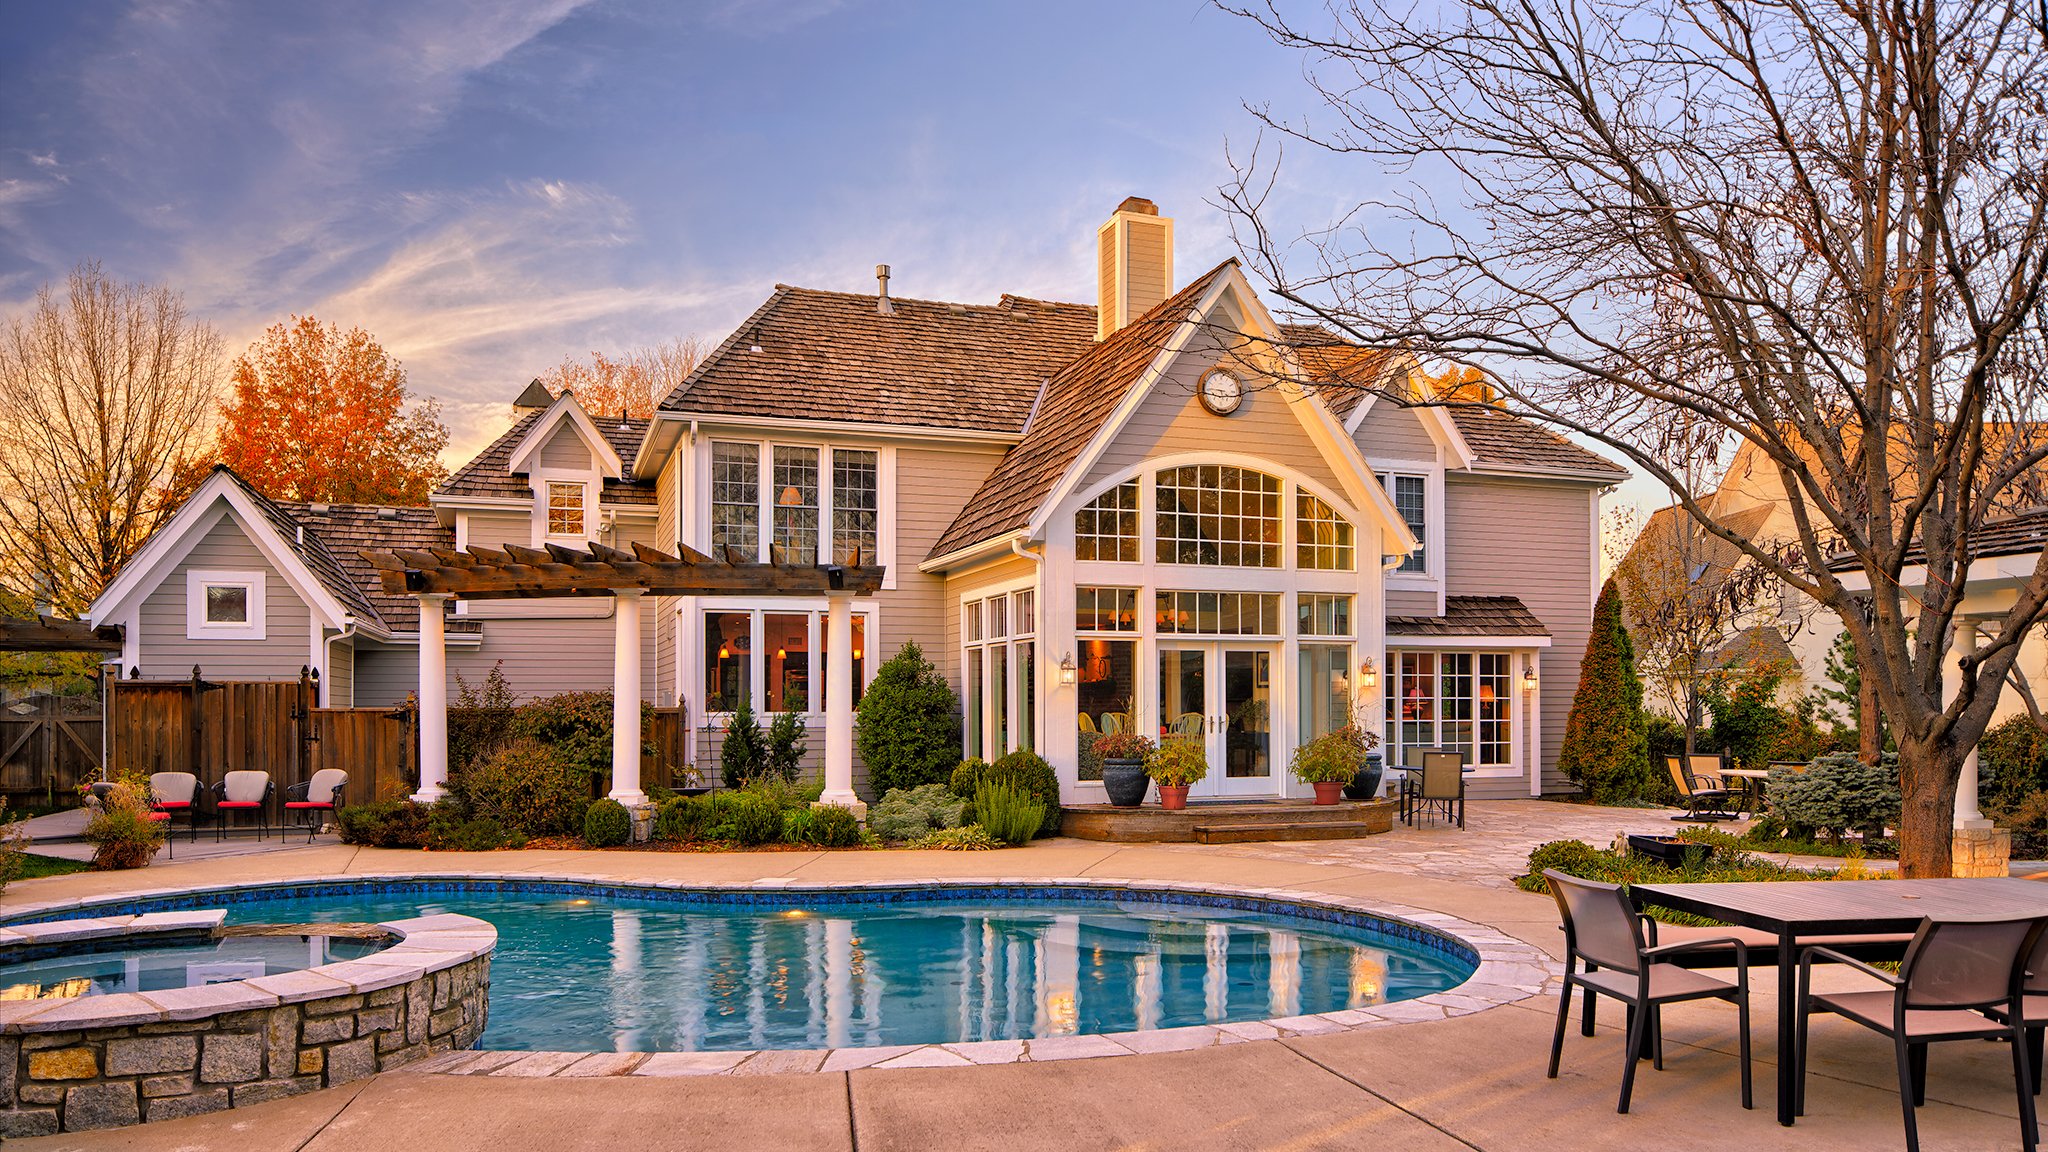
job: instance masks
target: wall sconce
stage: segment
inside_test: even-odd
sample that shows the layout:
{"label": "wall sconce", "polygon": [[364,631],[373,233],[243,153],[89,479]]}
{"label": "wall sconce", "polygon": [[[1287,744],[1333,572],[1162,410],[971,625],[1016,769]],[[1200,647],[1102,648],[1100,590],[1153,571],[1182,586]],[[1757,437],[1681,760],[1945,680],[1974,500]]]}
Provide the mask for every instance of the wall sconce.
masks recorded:
{"label": "wall sconce", "polygon": [[1532,661],[1525,660],[1524,668],[1522,674],[1522,686],[1525,691],[1534,691],[1538,686],[1538,676],[1534,665]]}
{"label": "wall sconce", "polygon": [[1370,689],[1376,686],[1378,681],[1378,674],[1372,658],[1368,656],[1360,665],[1359,680],[1362,687]]}
{"label": "wall sconce", "polygon": [[1058,665],[1058,682],[1063,687],[1070,687],[1075,684],[1076,674],[1076,664],[1070,651],[1062,657]]}

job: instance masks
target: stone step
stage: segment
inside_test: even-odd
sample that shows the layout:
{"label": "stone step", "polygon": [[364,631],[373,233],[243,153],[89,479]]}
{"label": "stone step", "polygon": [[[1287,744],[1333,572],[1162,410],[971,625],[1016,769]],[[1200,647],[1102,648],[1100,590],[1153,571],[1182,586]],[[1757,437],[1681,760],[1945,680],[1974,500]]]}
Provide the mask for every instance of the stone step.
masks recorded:
{"label": "stone step", "polygon": [[1374,832],[1366,822],[1353,821],[1317,820],[1306,822],[1196,825],[1193,831],[1197,843],[1216,844],[1269,841],[1293,841],[1362,838]]}

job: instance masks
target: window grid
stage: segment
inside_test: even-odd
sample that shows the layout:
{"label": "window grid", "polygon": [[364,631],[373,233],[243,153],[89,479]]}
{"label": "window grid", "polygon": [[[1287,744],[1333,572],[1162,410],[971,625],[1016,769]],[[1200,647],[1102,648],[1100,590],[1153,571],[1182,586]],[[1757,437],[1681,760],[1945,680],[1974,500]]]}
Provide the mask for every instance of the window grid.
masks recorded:
{"label": "window grid", "polygon": [[549,482],[547,486],[547,536],[581,536],[584,532],[584,487],[581,483]]}
{"label": "window grid", "polygon": [[1396,745],[1390,751],[1394,763],[1405,763],[1408,749],[1443,747],[1459,751],[1473,764],[1486,767],[1510,766],[1513,762],[1511,654],[1500,652],[1407,652],[1389,653],[1392,682],[1385,696],[1386,727]]}
{"label": "window grid", "polygon": [[1480,653],[1478,659],[1478,707],[1477,762],[1486,765],[1509,764],[1512,759],[1512,737],[1510,719],[1511,679],[1509,656],[1504,653]]}
{"label": "window grid", "polygon": [[1100,495],[1076,513],[1076,560],[1087,561],[1137,562],[1139,556],[1140,536],[1138,482],[1134,479],[1118,485]]}
{"label": "window grid", "polygon": [[1161,591],[1156,594],[1156,623],[1159,634],[1241,636],[1278,636],[1280,631],[1280,594],[1248,592]]}
{"label": "window grid", "polygon": [[783,562],[802,565],[816,564],[817,558],[818,532],[818,449],[776,445],[773,458],[774,526],[774,544],[783,550]]}
{"label": "window grid", "polygon": [[714,548],[734,548],[750,560],[758,556],[760,519],[759,496],[759,446],[751,443],[714,442],[712,465],[712,524],[711,543]]}
{"label": "window grid", "polygon": [[1427,527],[1426,479],[1420,475],[1388,474],[1380,477],[1382,485],[1391,498],[1397,511],[1418,542],[1417,549],[1403,560],[1397,571],[1411,573],[1424,573],[1428,571],[1426,551]]}
{"label": "window grid", "polygon": [[1220,465],[1191,465],[1160,471],[1156,477],[1155,556],[1159,563],[1238,567],[1281,567],[1281,481],[1251,469]]}
{"label": "window grid", "polygon": [[1304,593],[1297,596],[1297,633],[1303,637],[1348,637],[1352,635],[1351,613],[1352,596],[1336,594],[1316,594]]}
{"label": "window grid", "polygon": [[850,563],[856,548],[865,566],[875,563],[878,535],[879,487],[879,454],[873,451],[834,449],[832,456],[833,487],[832,542],[834,562]]}
{"label": "window grid", "polygon": [[1339,515],[1333,507],[1313,494],[1297,489],[1296,498],[1297,567],[1308,570],[1351,571],[1356,563],[1352,526]]}
{"label": "window grid", "polygon": [[1138,622],[1136,612],[1137,590],[1132,588],[1094,587],[1085,586],[1076,588],[1076,629],[1083,632],[1138,632]]}

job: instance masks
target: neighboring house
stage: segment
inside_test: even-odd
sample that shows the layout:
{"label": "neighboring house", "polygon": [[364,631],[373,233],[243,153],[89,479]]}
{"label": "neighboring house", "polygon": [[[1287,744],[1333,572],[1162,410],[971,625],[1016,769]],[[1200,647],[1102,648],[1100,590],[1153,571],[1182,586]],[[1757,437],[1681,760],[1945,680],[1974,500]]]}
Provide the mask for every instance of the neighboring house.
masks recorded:
{"label": "neighboring house", "polygon": [[[1369,379],[1399,396],[1412,362],[1326,340],[1296,356],[1306,330],[1278,327],[1233,260],[1174,289],[1171,222],[1134,198],[1098,230],[1100,293],[1096,306],[1006,296],[985,306],[903,299],[854,294],[780,286],[643,422],[591,416],[572,400],[525,394],[515,427],[444,483],[427,510],[277,505],[217,472],[94,607],[92,620],[129,625],[126,663],[163,675],[280,676],[318,667],[334,704],[387,705],[416,687],[418,625],[353,556],[361,548],[604,542],[793,562],[880,561],[889,574],[879,594],[854,602],[856,691],[885,657],[914,640],[963,695],[964,756],[1034,748],[1056,765],[1071,801],[1101,798],[1081,766],[1085,733],[1120,723],[1208,744],[1213,771],[1201,795],[1305,795],[1286,767],[1295,746],[1357,714],[1403,748],[1458,746],[1476,763],[1475,795],[1526,795],[1564,786],[1553,768],[1596,593],[1599,494],[1628,475],[1609,461],[1492,407],[1413,407],[1337,384]],[[714,762],[720,724],[744,693],[762,714],[797,710],[822,729],[824,600],[662,597],[645,613],[643,680],[654,703],[687,702],[700,730],[696,756]],[[498,662],[520,695],[611,685],[610,598],[462,603],[450,617],[449,672],[476,683]]]}

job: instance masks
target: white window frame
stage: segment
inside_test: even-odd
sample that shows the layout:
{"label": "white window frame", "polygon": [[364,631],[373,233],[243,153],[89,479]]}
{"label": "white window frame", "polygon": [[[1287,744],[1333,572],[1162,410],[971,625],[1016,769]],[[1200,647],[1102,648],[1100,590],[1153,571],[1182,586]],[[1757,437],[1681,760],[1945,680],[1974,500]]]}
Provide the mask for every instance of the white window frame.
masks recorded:
{"label": "white window frame", "polygon": [[[1385,681],[1382,696],[1382,710],[1391,707],[1394,715],[1384,721],[1386,756],[1389,767],[1400,767],[1403,748],[1400,732],[1401,657],[1410,654],[1427,654],[1434,657],[1434,706],[1430,722],[1433,733],[1429,747],[1440,746],[1445,719],[1442,706],[1443,658],[1449,655],[1469,655],[1473,660],[1472,736],[1470,745],[1463,749],[1473,764],[1472,778],[1516,777],[1525,770],[1523,738],[1530,711],[1541,703],[1520,690],[1521,667],[1534,655],[1511,646],[1454,642],[1437,646],[1421,645],[1390,648],[1384,654]],[[1482,764],[1476,759],[1479,742],[1479,664],[1482,656],[1501,656],[1508,668],[1507,762]]]}
{"label": "white window frame", "polygon": [[[589,497],[589,484],[583,480],[550,478],[541,482],[543,536],[547,539],[588,539],[591,519],[593,511]],[[557,532],[553,530],[552,510],[556,488],[573,490],[576,494],[579,530],[571,532]]]}
{"label": "white window frame", "polygon": [[874,454],[877,462],[876,561],[885,567],[882,590],[896,590],[897,454],[894,445],[861,442],[843,443],[787,437],[766,437],[705,431],[701,436],[701,447],[695,458],[698,495],[690,506],[691,530],[688,535],[701,548],[711,547],[712,464],[716,443],[754,444],[758,451],[757,497],[759,522],[756,562],[768,563],[774,535],[775,490],[773,475],[775,448],[794,448],[815,451],[818,455],[818,562],[828,564],[836,553],[834,534],[834,450]]}
{"label": "white window frame", "polygon": [[[581,545],[597,538],[604,526],[605,512],[600,503],[601,479],[595,472],[563,469],[539,469],[529,474],[529,482],[533,491],[532,528],[533,547],[539,547],[549,542]],[[553,534],[549,532],[548,503],[551,484],[580,485],[583,489],[583,532],[575,534]]]}
{"label": "white window frame", "polygon": [[[1018,644],[1025,641],[1033,645],[1034,681],[1042,681],[1046,671],[1045,624],[1035,579],[977,588],[959,596],[961,683],[963,693],[970,682],[966,671],[972,663],[981,667],[981,757],[991,762],[1006,753],[1027,747],[1022,740],[1021,706],[1027,693],[1038,693],[1039,683],[1021,683]],[[995,748],[996,717],[991,670],[996,660],[1001,661],[1005,688],[1005,714],[1010,718],[1009,733],[1004,748]],[[1044,694],[1037,694],[1033,708],[1029,750],[1036,752],[1043,747]],[[987,627],[986,601],[1003,600],[1006,617],[1003,635],[992,635]],[[1032,598],[1032,630],[1019,629],[1018,600],[1024,595]],[[962,755],[973,745],[965,722],[971,708],[963,698]],[[983,624],[976,639],[968,621],[977,613]]]}
{"label": "white window frame", "polygon": [[[762,648],[766,615],[807,615],[809,619],[809,649],[812,659],[806,712],[801,713],[809,727],[822,722],[826,669],[822,662],[828,606],[823,598],[793,598],[765,604],[759,601],[716,597],[699,597],[686,610],[694,613],[685,630],[693,641],[688,647],[687,660],[678,663],[687,669],[689,690],[707,718],[730,718],[731,711],[710,709],[705,674],[705,618],[711,614],[749,613],[749,635],[753,648],[747,691],[756,705],[755,714],[764,721],[780,713],[765,711],[767,664]],[[863,695],[873,679],[878,663],[879,607],[855,606],[852,613],[860,625],[862,664],[856,690]]]}
{"label": "white window frame", "polygon": [[[267,573],[257,570],[188,569],[186,573],[187,607],[187,623],[186,638],[190,640],[242,640],[261,641],[266,639]],[[206,592],[209,587],[242,587],[247,593],[248,619],[240,623],[210,622],[206,614]]]}

